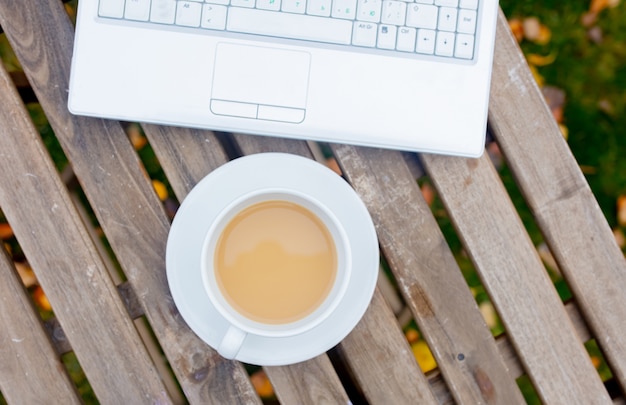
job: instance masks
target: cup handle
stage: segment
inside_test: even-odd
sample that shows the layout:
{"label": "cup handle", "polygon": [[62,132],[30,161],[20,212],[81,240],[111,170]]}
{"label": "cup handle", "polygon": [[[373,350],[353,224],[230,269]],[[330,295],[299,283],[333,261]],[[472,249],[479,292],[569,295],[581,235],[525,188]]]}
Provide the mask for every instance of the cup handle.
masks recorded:
{"label": "cup handle", "polygon": [[230,359],[234,359],[238,353],[247,335],[247,333],[236,327],[232,325],[230,325],[221,342],[217,350],[219,354],[225,358]]}

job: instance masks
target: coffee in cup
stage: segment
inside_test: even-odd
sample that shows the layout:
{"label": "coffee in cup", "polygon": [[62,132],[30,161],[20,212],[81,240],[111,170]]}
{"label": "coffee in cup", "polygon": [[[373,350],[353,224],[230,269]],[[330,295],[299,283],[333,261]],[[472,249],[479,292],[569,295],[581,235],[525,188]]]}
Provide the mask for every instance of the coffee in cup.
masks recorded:
{"label": "coffee in cup", "polygon": [[205,288],[212,303],[229,322],[230,326],[217,349],[224,357],[234,358],[248,334],[276,337],[292,336],[309,330],[322,322],[336,307],[345,292],[350,276],[350,254],[346,235],[340,223],[331,212],[313,197],[288,189],[265,189],[246,194],[228,205],[218,216],[211,227],[203,245],[202,275]]}

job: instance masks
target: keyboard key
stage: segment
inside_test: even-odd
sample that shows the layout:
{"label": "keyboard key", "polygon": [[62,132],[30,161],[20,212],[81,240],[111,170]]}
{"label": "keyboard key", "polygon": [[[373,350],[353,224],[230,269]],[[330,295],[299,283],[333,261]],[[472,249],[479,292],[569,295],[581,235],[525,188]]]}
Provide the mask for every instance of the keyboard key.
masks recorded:
{"label": "keyboard key", "polygon": [[408,27],[399,27],[397,34],[397,42],[396,49],[400,51],[409,52],[415,52],[416,34],[416,29]]}
{"label": "keyboard key", "polygon": [[173,24],[175,20],[176,10],[176,0],[153,0],[151,8],[150,21],[158,23],[169,24]]}
{"label": "keyboard key", "polygon": [[99,4],[98,14],[100,17],[123,18],[124,14],[124,6],[125,0],[101,0]]}
{"label": "keyboard key", "polygon": [[417,35],[416,52],[426,54],[433,54],[435,49],[436,37],[436,31],[432,30],[423,29],[419,29]]}
{"label": "keyboard key", "polygon": [[457,22],[457,9],[455,8],[442,7],[439,11],[439,17],[437,27],[439,30],[446,31],[450,31],[452,32],[456,30]]}
{"label": "keyboard key", "polygon": [[406,18],[406,3],[401,1],[385,0],[382,4],[382,10],[381,21],[385,24],[391,24],[399,26],[404,25]]}
{"label": "keyboard key", "polygon": [[208,3],[213,4],[225,5],[229,5],[230,1],[228,0],[204,0]]}
{"label": "keyboard key", "polygon": [[355,19],[356,13],[356,0],[335,0],[333,3],[332,17],[337,18],[351,19]]}
{"label": "keyboard key", "polygon": [[201,23],[201,27],[208,29],[224,30],[226,23],[227,7],[222,5],[210,4],[204,4],[203,9]]}
{"label": "keyboard key", "polygon": [[239,7],[255,8],[255,0],[231,0],[231,5]]}
{"label": "keyboard key", "polygon": [[135,20],[140,21],[148,21],[150,12],[150,0],[127,0],[126,2],[124,16],[127,19]]}
{"label": "keyboard key", "polygon": [[280,0],[257,0],[256,3],[256,7],[260,9],[271,10],[276,11],[280,10]]}
{"label": "keyboard key", "polygon": [[340,44],[350,44],[352,33],[352,21],[297,14],[274,12],[270,11],[235,7],[229,10],[227,18],[227,29],[236,32],[264,35],[287,38],[307,40]]}
{"label": "keyboard key", "polygon": [[406,25],[413,27],[431,29],[435,29],[437,26],[437,22],[438,8],[435,6],[419,4],[409,4],[407,11],[407,20]]}
{"label": "keyboard key", "polygon": [[434,0],[414,0],[418,3],[427,4],[434,4]]}
{"label": "keyboard key", "polygon": [[307,9],[307,14],[326,17],[330,16],[331,12],[331,0],[308,0]]}
{"label": "keyboard key", "polygon": [[297,13],[304,14],[306,10],[306,0],[282,0],[282,10],[286,12],[293,13]]}
{"label": "keyboard key", "polygon": [[454,45],[455,33],[439,31],[437,34],[435,52],[436,55],[449,57],[453,56],[454,49]]}
{"label": "keyboard key", "polygon": [[454,55],[457,58],[470,59],[473,57],[474,43],[474,37],[471,35],[462,34],[458,34],[456,40],[455,50]]}
{"label": "keyboard key", "polygon": [[357,0],[357,20],[361,21],[374,22],[380,22],[380,17],[382,2],[381,0]]}
{"label": "keyboard key", "polygon": [[450,7],[458,7],[458,0],[435,0],[435,5],[439,6]]}
{"label": "keyboard key", "polygon": [[460,4],[459,7],[462,8],[467,9],[471,9],[476,10],[478,7],[478,0],[460,0]]}
{"label": "keyboard key", "polygon": [[373,23],[367,22],[363,22],[355,21],[354,26],[352,42],[353,45],[360,46],[372,47],[376,46],[377,30],[377,25]]}
{"label": "keyboard key", "polygon": [[177,5],[176,20],[176,24],[179,25],[192,27],[196,27],[200,26],[201,15],[202,11],[202,4],[197,2],[187,1],[180,1]]}
{"label": "keyboard key", "polygon": [[473,10],[463,9],[459,10],[458,19],[457,32],[469,34],[473,34],[475,33],[477,13]]}
{"label": "keyboard key", "polygon": [[377,47],[383,49],[395,49],[396,43],[396,36],[397,28],[395,25],[391,25],[381,24],[378,29],[378,34]]}

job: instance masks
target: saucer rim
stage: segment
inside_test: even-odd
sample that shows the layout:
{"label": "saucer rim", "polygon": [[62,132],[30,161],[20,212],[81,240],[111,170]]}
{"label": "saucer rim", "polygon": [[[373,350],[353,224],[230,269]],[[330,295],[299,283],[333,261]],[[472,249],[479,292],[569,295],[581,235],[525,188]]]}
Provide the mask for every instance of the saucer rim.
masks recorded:
{"label": "saucer rim", "polygon": [[[334,213],[347,234],[352,257],[352,273],[347,292],[338,304],[335,312],[315,327],[298,335],[278,338],[249,335],[235,359],[246,363],[267,366],[291,364],[307,360],[323,353],[336,345],[356,326],[368,307],[375,289],[379,270],[379,249],[374,225],[365,205],[348,183],[333,171],[313,160],[296,155],[281,153],[260,153],[235,159],[221,166],[203,178],[189,193],[179,208],[171,227],[166,249],[166,272],[172,298],[180,314],[190,328],[209,346],[216,348],[230,324],[212,305],[204,289],[200,272],[201,245],[206,233],[217,215],[236,196],[260,189],[277,187],[293,188],[316,199]],[[239,180],[233,184],[233,177]]]}

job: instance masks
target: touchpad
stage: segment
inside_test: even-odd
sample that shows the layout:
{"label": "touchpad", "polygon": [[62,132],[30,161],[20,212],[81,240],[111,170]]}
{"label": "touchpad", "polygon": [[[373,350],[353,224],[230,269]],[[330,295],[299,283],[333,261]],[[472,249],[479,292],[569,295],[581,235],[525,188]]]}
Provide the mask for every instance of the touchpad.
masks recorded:
{"label": "touchpad", "polygon": [[214,114],[297,123],[304,121],[309,78],[311,54],[305,52],[223,43],[217,45],[211,99],[211,110]]}

